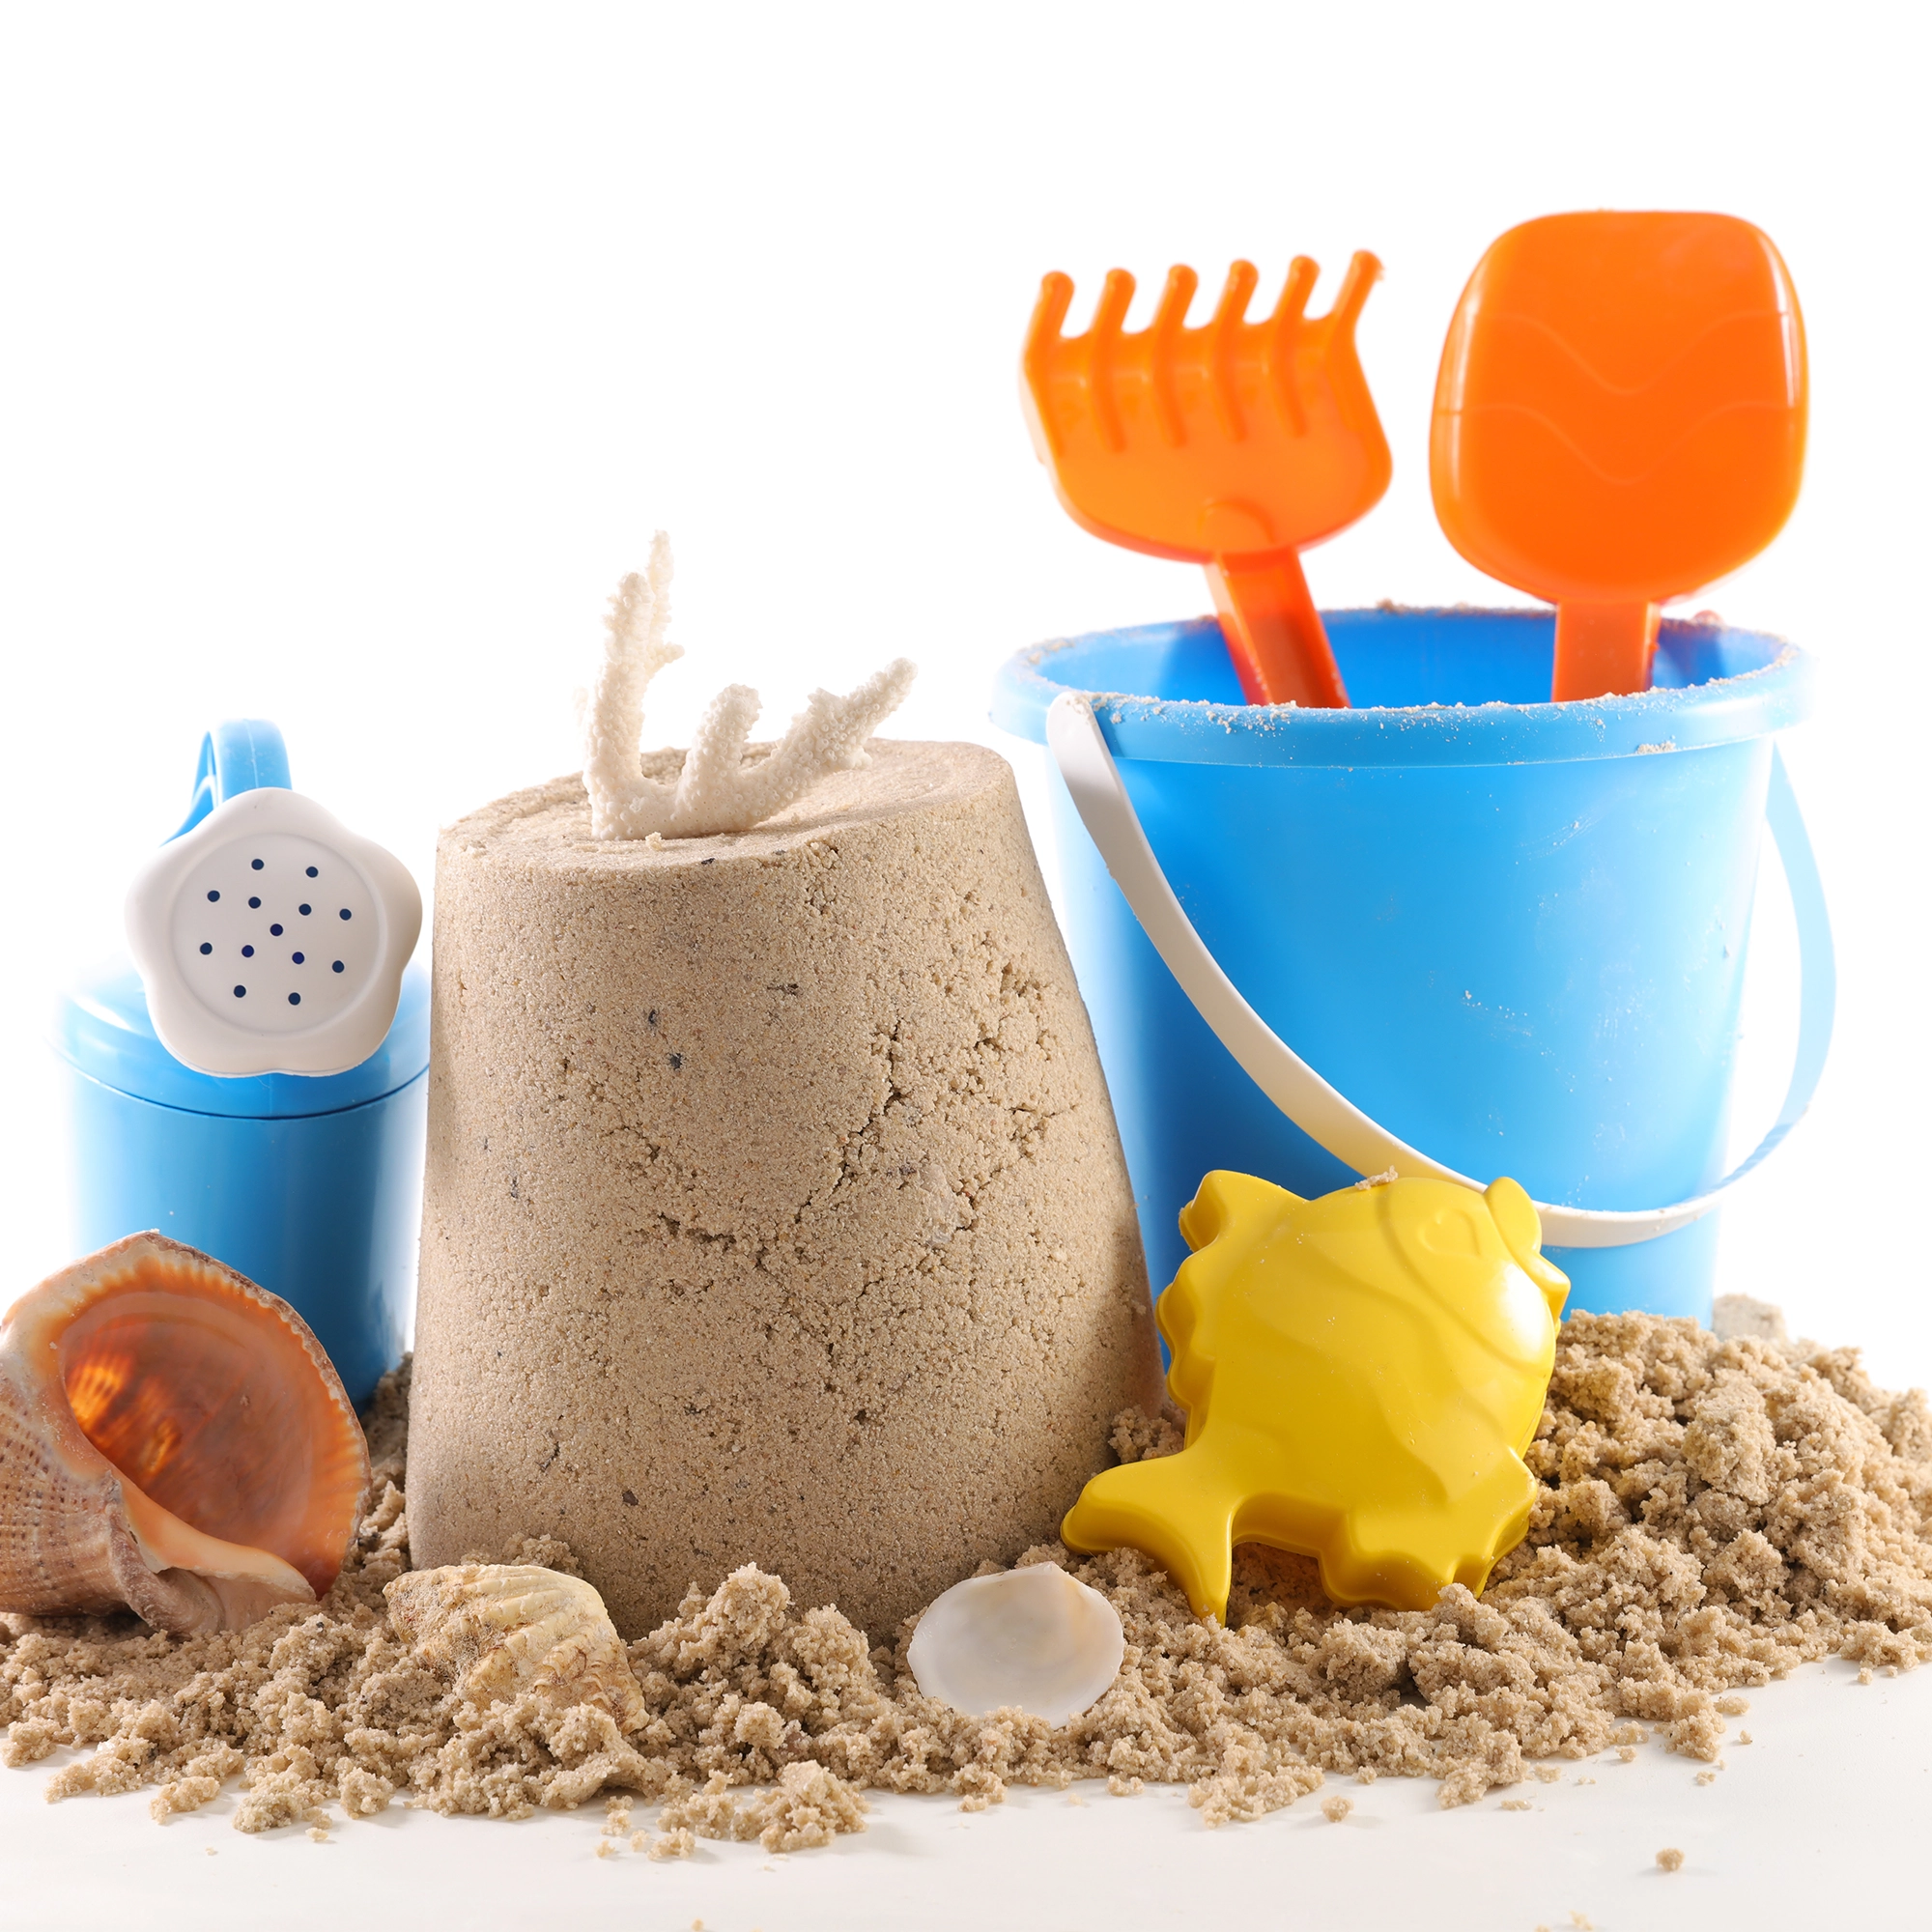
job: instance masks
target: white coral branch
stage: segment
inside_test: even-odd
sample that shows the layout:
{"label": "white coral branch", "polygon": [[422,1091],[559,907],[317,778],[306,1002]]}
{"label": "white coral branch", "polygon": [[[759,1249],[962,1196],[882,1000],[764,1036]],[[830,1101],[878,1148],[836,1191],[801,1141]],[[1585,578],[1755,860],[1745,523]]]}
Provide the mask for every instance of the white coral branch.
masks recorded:
{"label": "white coral branch", "polygon": [[591,801],[594,838],[641,838],[663,826],[654,809],[658,792],[669,791],[641,779],[639,762],[644,691],[659,670],[683,655],[680,648],[666,641],[669,614],[668,590],[672,567],[668,536],[660,530],[654,537],[647,573],[626,575],[610,604],[604,657],[583,715],[583,780]]}
{"label": "white coral branch", "polygon": [[659,669],[683,654],[666,640],[671,563],[668,537],[661,531],[654,538],[648,571],[625,577],[611,604],[605,657],[585,711],[583,779],[590,799],[592,838],[605,840],[744,832],[794,802],[831,772],[860,769],[867,763],[866,741],[906,696],[917,671],[909,660],[896,660],[843,696],[816,690],[782,740],[762,756],[746,761],[746,742],[761,709],[756,692],[743,685],[730,685],[712,700],[675,780],[647,780],[639,766],[644,692]]}

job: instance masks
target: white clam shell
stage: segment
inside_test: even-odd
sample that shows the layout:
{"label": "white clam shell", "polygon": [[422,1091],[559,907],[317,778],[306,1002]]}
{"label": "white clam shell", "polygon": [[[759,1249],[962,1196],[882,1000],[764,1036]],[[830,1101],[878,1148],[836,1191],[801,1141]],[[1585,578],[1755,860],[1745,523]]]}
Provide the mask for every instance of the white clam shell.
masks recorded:
{"label": "white clam shell", "polygon": [[923,1615],[908,1649],[908,1662],[922,1692],[976,1718],[1013,1707],[1057,1725],[1084,1712],[1113,1685],[1122,1664],[1125,1639],[1119,1615],[1106,1598],[1050,1563],[1038,1563],[999,1575],[967,1579],[942,1594]]}

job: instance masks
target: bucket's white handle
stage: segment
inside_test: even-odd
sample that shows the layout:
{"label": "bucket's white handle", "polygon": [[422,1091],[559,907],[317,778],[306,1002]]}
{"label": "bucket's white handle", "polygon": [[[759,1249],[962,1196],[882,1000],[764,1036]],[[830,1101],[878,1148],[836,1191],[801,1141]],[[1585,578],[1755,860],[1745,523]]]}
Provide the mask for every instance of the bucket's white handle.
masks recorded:
{"label": "bucket's white handle", "polygon": [[[1051,703],[1046,720],[1047,744],[1076,810],[1116,882],[1164,963],[1223,1045],[1275,1105],[1318,1144],[1364,1176],[1393,1169],[1402,1176],[1440,1178],[1481,1190],[1488,1182],[1461,1174],[1404,1143],[1359,1110],[1278,1037],[1222,971],[1191,923],[1151,848],[1087,695],[1065,691]],[[1620,1247],[1674,1232],[1700,1218],[1782,1141],[1809,1104],[1829,1048],[1835,1000],[1834,961],[1822,884],[1783,762],[1774,747],[1767,815],[1786,871],[1800,936],[1802,984],[1800,1029],[1793,1074],[1777,1121],[1747,1160],[1705,1194],[1649,1210],[1598,1210],[1537,1203],[1545,1240],[1554,1247]]]}

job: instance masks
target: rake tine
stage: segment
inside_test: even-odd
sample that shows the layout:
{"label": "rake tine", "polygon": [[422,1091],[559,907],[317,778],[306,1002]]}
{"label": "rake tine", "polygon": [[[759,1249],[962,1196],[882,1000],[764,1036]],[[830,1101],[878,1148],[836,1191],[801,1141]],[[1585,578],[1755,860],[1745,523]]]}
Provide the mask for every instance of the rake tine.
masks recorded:
{"label": "rake tine", "polygon": [[[1133,550],[1206,565],[1222,629],[1248,702],[1346,706],[1347,693],[1297,559],[1301,549],[1355,522],[1385,493],[1389,479],[1388,446],[1350,339],[1380,263],[1359,251],[1337,279],[1327,314],[1310,316],[1324,281],[1315,260],[1293,255],[1270,305],[1260,304],[1255,264],[1239,257],[1229,263],[1209,314],[1192,319],[1203,282],[1184,263],[1169,267],[1146,327],[1126,332],[1136,280],[1119,268],[1107,273],[1084,334],[1070,333],[1071,281],[1060,274],[1045,278],[1025,349],[1021,405],[1064,507],[1090,532]],[[1061,434],[1054,436],[1044,407],[1051,389]]]}
{"label": "rake tine", "polygon": [[1341,287],[1327,318],[1333,326],[1330,341],[1350,336],[1373,286],[1382,276],[1382,266],[1375,255],[1367,251],[1357,251],[1351,257]]}
{"label": "rake tine", "polygon": [[1292,434],[1297,438],[1306,434],[1307,422],[1295,380],[1294,346],[1306,314],[1307,303],[1319,278],[1319,265],[1303,255],[1293,259],[1271,321],[1266,358],[1277,406]]}
{"label": "rake tine", "polygon": [[1245,431],[1232,358],[1237,333],[1259,278],[1254,265],[1239,259],[1233,264],[1208,329],[1208,345],[1213,392],[1224,432],[1232,442],[1244,440]]}
{"label": "rake tine", "polygon": [[1048,382],[1063,339],[1061,331],[1074,293],[1072,278],[1057,270],[1044,276],[1025,342],[1022,358],[1022,371],[1035,401],[1035,412],[1056,458],[1063,453],[1063,445],[1049,402]]}
{"label": "rake tine", "polygon": [[1090,330],[1089,385],[1093,408],[1103,438],[1109,449],[1117,453],[1126,446],[1113,386],[1113,356],[1136,285],[1131,273],[1119,269],[1108,271]]}
{"label": "rake tine", "polygon": [[1164,442],[1173,448],[1185,443],[1185,426],[1174,385],[1174,358],[1188,310],[1198,287],[1198,275],[1189,268],[1179,264],[1170,270],[1158,308],[1149,330],[1151,338],[1150,370],[1156,413]]}

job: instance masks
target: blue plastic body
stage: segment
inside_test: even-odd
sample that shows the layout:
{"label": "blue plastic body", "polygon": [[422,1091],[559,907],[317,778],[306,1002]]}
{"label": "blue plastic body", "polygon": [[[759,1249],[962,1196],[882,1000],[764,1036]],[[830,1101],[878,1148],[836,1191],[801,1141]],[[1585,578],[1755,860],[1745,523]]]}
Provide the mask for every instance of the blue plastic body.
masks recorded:
{"label": "blue plastic body", "polygon": [[[1465,1173],[1513,1176],[1538,1199],[1604,1208],[1652,1208],[1690,1195],[1719,1178],[1773,733],[1809,711],[1810,661],[1777,639],[1704,625],[1664,624],[1652,691],[1585,704],[1548,703],[1554,624],[1547,613],[1378,610],[1323,613],[1355,710],[1288,711],[1245,707],[1213,619],[1100,634],[1020,653],[1002,668],[993,722],[1043,743],[1045,707],[1063,688],[1124,695],[1095,708],[1149,838],[1183,906],[1224,969],[1274,1031],[1346,1095],[1405,1140]],[[1234,1167],[1313,1195],[1356,1178],[1279,1114],[1228,1055],[1172,980],[1106,872],[1055,777],[1068,941],[1117,1111],[1156,1287],[1186,1258],[1176,1219],[1207,1170]],[[1628,1248],[1549,1251],[1574,1283],[1571,1307],[1709,1317],[1718,1216]]]}
{"label": "blue plastic body", "polygon": [[[150,1228],[210,1254],[288,1300],[314,1330],[358,1406],[402,1355],[412,1313],[426,1119],[430,991],[426,974],[413,966],[405,974],[396,1016],[379,1051],[347,1072],[316,1077],[287,1074],[228,1078],[199,1073],[172,1057],[154,1034],[140,979],[128,961],[119,957],[80,977],[58,998],[49,1041],[66,1065],[71,1236],[78,1254]],[[217,803],[254,785],[290,782],[279,732],[258,720],[218,725],[206,740],[185,832]]]}

